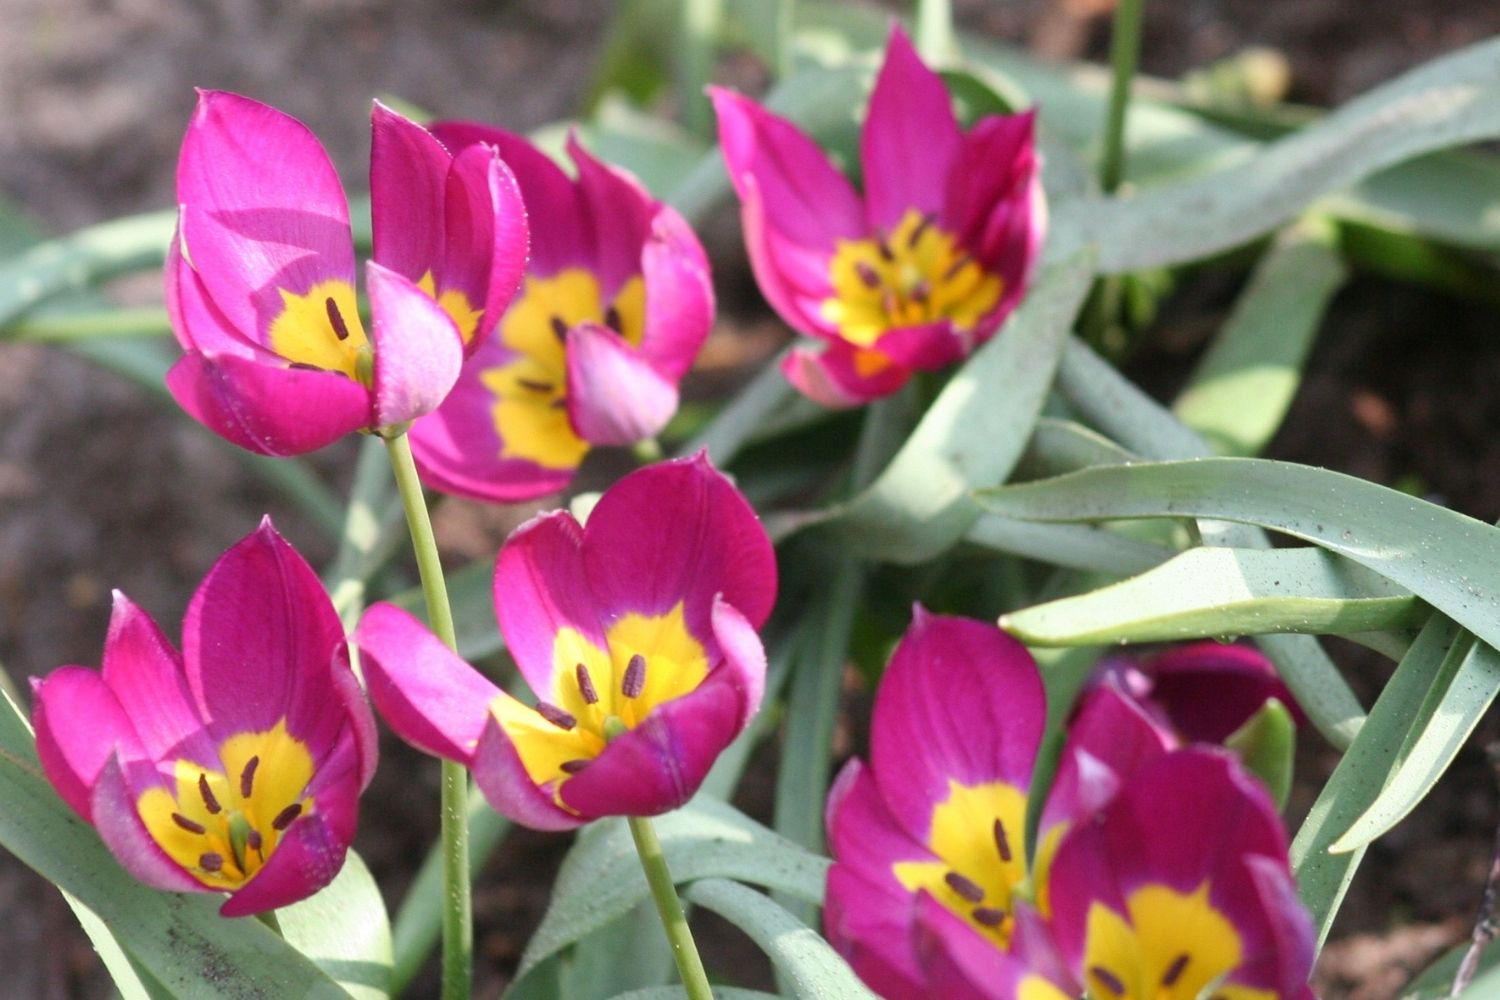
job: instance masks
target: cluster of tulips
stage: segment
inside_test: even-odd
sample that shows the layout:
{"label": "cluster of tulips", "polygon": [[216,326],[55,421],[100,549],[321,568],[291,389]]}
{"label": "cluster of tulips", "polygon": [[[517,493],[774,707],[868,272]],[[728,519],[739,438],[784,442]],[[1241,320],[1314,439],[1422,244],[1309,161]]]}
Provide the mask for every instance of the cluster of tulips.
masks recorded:
{"label": "cluster of tulips", "polygon": [[[569,830],[605,816],[653,817],[684,805],[763,700],[767,659],[758,633],[776,602],[776,554],[752,506],[703,455],[644,466],[611,486],[581,523],[565,510],[539,514],[513,533],[498,553],[493,590],[500,633],[535,699],[512,698],[462,660],[439,633],[393,604],[373,605],[348,637],[317,575],[267,520],[211,567],[186,610],[180,652],[145,612],[117,593],[100,671],[64,666],[37,684],[33,718],[47,778],[135,876],[160,890],[225,893],[224,917],[266,913],[316,893],[337,875],[356,829],[358,799],[376,767],[375,711],[408,744],[465,767],[495,810],[536,830]],[[571,175],[520,136],[470,123],[417,124],[376,104],[370,166],[374,252],[364,271],[362,312],[346,197],[324,150],[300,122],[245,97],[203,92],[183,144],[178,175],[179,224],[166,271],[167,305],[183,352],[167,382],[187,413],[234,444],[269,456],[307,453],[355,431],[384,437],[433,490],[499,503],[542,497],[565,489],[590,448],[650,440],[677,411],[678,391],[715,318],[708,259],[689,225],[632,179],[570,140]],[[1190,646],[1145,662],[1106,661],[1071,716],[1051,786],[1033,790],[1048,712],[1036,663],[995,625],[917,611],[877,690],[868,763],[848,763],[826,805],[833,856],[824,917],[827,937],[870,988],[885,997],[1271,1000],[1306,996],[1314,939],[1288,869],[1286,838],[1270,794],[1221,743],[1271,699],[1291,702],[1268,663],[1240,647]],[[1032,115],[992,116],[961,130],[943,82],[893,30],[860,140],[860,190],[794,125],[734,92],[711,93],[754,273],[769,303],[809,343],[787,354],[785,376],[825,407],[855,407],[956,362],[994,334],[1024,294],[1046,230]]]}

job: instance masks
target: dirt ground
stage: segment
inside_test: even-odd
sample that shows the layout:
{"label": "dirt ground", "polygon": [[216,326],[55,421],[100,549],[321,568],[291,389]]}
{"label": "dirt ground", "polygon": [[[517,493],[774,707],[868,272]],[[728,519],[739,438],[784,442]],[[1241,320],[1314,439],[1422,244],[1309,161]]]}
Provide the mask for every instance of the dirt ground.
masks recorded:
{"label": "dirt ground", "polygon": [[[0,0],[0,195],[24,206],[41,228],[53,232],[171,204],[176,150],[197,86],[241,90],[299,116],[323,138],[351,187],[361,187],[370,97],[394,94],[442,113],[528,129],[576,106],[609,6],[582,0],[306,0],[296,5],[259,0]],[[125,590],[175,634],[188,593],[209,563],[267,511],[316,564],[330,555],[314,528],[248,472],[225,446],[129,384],[58,351],[0,342],[0,659],[17,677],[99,659],[111,587]],[[1383,483],[1406,482],[1482,520],[1500,517],[1500,352],[1492,313],[1481,307],[1364,278],[1339,295],[1274,456],[1336,468]],[[1426,807],[1370,850],[1318,972],[1320,994],[1350,1000],[1390,998],[1415,968],[1465,936],[1485,870],[1497,811],[1492,779],[1477,747],[1500,736],[1488,720]],[[1349,0],[1181,0],[1148,4],[1144,69],[1170,77],[1253,44],[1278,48],[1291,62],[1293,98],[1323,105],[1342,101],[1418,62],[1500,31],[1500,6],[1471,0],[1375,5]],[[11,858],[0,854],[0,992],[9,1000],[68,1000],[108,996],[107,983],[59,897]],[[561,840],[522,832],[476,887],[480,997],[497,997],[542,909]],[[432,836],[437,769],[390,741],[357,845],[398,900],[400,877]],[[1103,56],[1110,0],[958,0],[966,23],[1054,58]],[[1184,289],[1166,315],[1163,345],[1133,360],[1131,373],[1151,384],[1182,370],[1228,308],[1232,284]],[[492,547],[504,518],[457,505],[442,520],[453,555]],[[1305,809],[1333,761],[1308,738],[1293,810]],[[1385,667],[1340,645],[1334,653],[1369,694]],[[337,484],[346,478],[352,451],[341,445],[320,456],[320,468]],[[123,294],[149,302],[153,280],[123,288]],[[720,275],[720,283],[743,287],[743,276]],[[410,995],[433,995],[428,977]]]}

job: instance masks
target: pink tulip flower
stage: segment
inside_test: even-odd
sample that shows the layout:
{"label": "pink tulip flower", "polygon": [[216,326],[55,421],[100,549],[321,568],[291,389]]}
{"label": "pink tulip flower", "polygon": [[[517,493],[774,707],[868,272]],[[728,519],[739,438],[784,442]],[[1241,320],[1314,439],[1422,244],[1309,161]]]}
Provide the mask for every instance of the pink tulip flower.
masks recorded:
{"label": "pink tulip flower", "polygon": [[355,833],[358,799],[377,763],[374,722],[349,662],[341,623],[314,571],[267,521],[224,554],[209,572],[188,606],[180,655],[148,615],[117,591],[101,671],[63,666],[35,685],[34,723],[42,769],[67,804],[94,827],[125,868],[141,880],[163,890],[230,893],[220,913],[236,917],[271,910],[309,897],[335,878]]}
{"label": "pink tulip flower", "polygon": [[728,172],[740,199],[746,244],[757,281],[770,304],[793,329],[823,342],[820,349],[797,347],[783,364],[786,375],[800,391],[826,407],[850,407],[893,393],[917,370],[941,370],[992,336],[1021,299],[1036,263],[1047,222],[1034,144],[1034,113],[984,117],[969,131],[960,130],[943,80],[922,63],[902,30],[893,27],[862,131],[860,149],[863,189],[859,194],[821,149],[793,124],[734,92],[711,88]]}
{"label": "pink tulip flower", "polygon": [[182,145],[178,171],[179,223],[166,266],[166,300],[174,331],[185,353],[167,375],[167,387],[190,416],[237,445],[262,454],[291,455],[317,449],[355,430],[393,433],[440,404],[457,379],[465,354],[478,348],[498,321],[520,281],[528,241],[524,210],[513,178],[493,148],[479,146],[452,156],[429,132],[376,103],[374,108],[371,176],[374,259],[364,268],[371,320],[368,333],[357,304],[354,248],[344,192],[323,147],[303,124],[273,108],[234,94],[203,91]]}

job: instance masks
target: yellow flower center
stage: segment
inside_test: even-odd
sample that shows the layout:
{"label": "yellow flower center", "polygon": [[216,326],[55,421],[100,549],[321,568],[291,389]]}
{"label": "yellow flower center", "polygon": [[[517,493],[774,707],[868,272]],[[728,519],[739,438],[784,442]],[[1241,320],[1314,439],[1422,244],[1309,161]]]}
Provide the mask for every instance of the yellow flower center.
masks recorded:
{"label": "yellow flower center", "polygon": [[969,332],[997,305],[1004,287],[1000,276],[985,271],[930,215],[925,215],[909,209],[891,234],[859,240],[839,240],[830,264],[830,280],[835,294],[821,303],[821,316],[836,327],[844,339],[857,348],[870,348],[888,330],[949,320],[962,332]]}
{"label": "yellow flower center", "polygon": [[948,797],[933,810],[927,842],[937,861],[905,861],[894,864],[892,873],[905,888],[914,893],[925,889],[940,903],[965,920],[1001,948],[1007,948],[1013,931],[1013,897],[1027,875],[1024,838],[1026,811],[1026,791],[1003,781],[967,786],[950,779]]}
{"label": "yellow flower center", "polygon": [[1150,884],[1138,888],[1126,898],[1127,913],[1123,915],[1100,902],[1092,903],[1087,915],[1084,970],[1089,994],[1095,1000],[1195,1000],[1200,996],[1218,1000],[1276,1000],[1276,992],[1222,983],[1242,962],[1242,942],[1232,923],[1210,903],[1208,881],[1186,894],[1164,885]]}
{"label": "yellow flower center", "polygon": [[521,355],[508,363],[482,371],[479,379],[495,398],[491,416],[503,443],[500,457],[523,459],[549,469],[574,469],[589,449],[589,444],[577,435],[569,421],[566,406],[566,368],[564,344],[566,332],[580,322],[596,322],[612,328],[633,345],[639,346],[644,332],[645,292],[643,279],[636,275],[623,285],[612,300],[605,303],[598,280],[584,268],[569,268],[548,277],[527,276],[523,289],[503,317],[499,332],[504,344]]}
{"label": "yellow flower center", "polygon": [[278,289],[283,305],[282,311],[270,322],[269,337],[271,348],[294,366],[338,372],[369,386],[371,375],[371,349],[358,312],[355,290],[348,282],[327,279],[301,295]]}
{"label": "yellow flower center", "polygon": [[268,731],[239,733],[224,741],[219,748],[221,771],[182,758],[173,763],[174,788],[152,787],[137,800],[137,811],[151,836],[172,859],[206,885],[218,889],[236,889],[253,877],[273,854],[280,839],[292,822],[312,811],[315,802],[304,793],[313,773],[313,762],[304,744],[288,734],[284,718]]}
{"label": "yellow flower center", "polygon": [[606,630],[606,648],[601,648],[572,628],[563,628],[553,642],[554,688],[534,709],[508,698],[496,698],[490,709],[512,740],[531,779],[541,786],[551,783],[555,801],[562,805],[558,792],[567,779],[584,769],[603,749],[618,728],[634,729],[658,706],[694,691],[707,675],[709,666],[703,645],[687,631],[682,602],[663,615],[651,616],[628,613]]}

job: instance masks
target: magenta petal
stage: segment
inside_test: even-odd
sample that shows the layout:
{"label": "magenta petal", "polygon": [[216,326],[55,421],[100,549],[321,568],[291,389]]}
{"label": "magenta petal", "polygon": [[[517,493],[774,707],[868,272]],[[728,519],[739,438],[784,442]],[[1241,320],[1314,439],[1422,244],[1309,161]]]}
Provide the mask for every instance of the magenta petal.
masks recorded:
{"label": "magenta petal", "polygon": [[[582,530],[567,511],[554,511],[535,516],[511,534],[498,555],[493,585],[497,618],[507,646],[530,687],[543,700],[553,699],[554,643],[560,630],[571,629],[602,650],[608,644],[585,573]],[[563,664],[564,670],[571,670],[572,664]]]}
{"label": "magenta petal", "polygon": [[296,820],[284,833],[264,866],[244,886],[233,893],[220,909],[220,915],[227,918],[248,916],[280,908],[310,897],[333,881],[344,863],[350,839],[336,833],[322,815],[316,812]]}
{"label": "magenta petal", "polygon": [[715,306],[707,258],[693,231],[675,210],[662,205],[653,221],[651,231],[641,255],[641,264],[646,288],[646,321],[640,352],[667,379],[679,379],[690,369],[712,326]]}
{"label": "magenta petal", "polygon": [[452,156],[436,138],[424,128],[376,101],[371,112],[372,137],[370,170],[373,258],[386,268],[415,282],[428,272],[439,272],[445,253],[444,228],[447,178]]}
{"label": "magenta petal", "polygon": [[1040,181],[1040,166],[1035,149],[1035,111],[1015,115],[986,117],[964,136],[947,182],[943,221],[956,233],[958,240],[990,271],[1000,274],[1006,285],[1002,308],[1021,293],[1036,263],[1046,230],[1047,212]]}
{"label": "magenta petal", "polygon": [[165,268],[165,302],[174,335],[184,350],[196,350],[213,354],[230,354],[250,359],[282,364],[282,360],[253,341],[254,331],[237,330],[209,298],[200,278],[182,254],[180,234],[176,234],[168,253]]}
{"label": "magenta petal", "polygon": [[930,615],[918,606],[912,624],[892,656],[879,689],[872,718],[871,764],[885,802],[913,839],[925,840],[933,807],[948,797],[951,780],[969,786],[998,781],[1027,789],[1046,716],[1045,696],[1036,665],[1023,646],[990,624],[963,618]]}
{"label": "magenta petal", "polygon": [[1268,659],[1254,647],[1209,641],[1193,643],[1165,650],[1142,663],[1139,668],[1150,683],[1149,699],[1161,707],[1187,742],[1220,743],[1252,717],[1271,697],[1280,700],[1301,723],[1306,717]]}
{"label": "magenta petal", "polygon": [[589,585],[604,615],[633,611],[660,614],[684,601],[687,626],[701,640],[709,638],[711,609],[716,595],[737,609],[754,628],[764,623],[775,601],[776,559],[763,525],[742,494],[701,454],[692,458],[660,463],[630,473],[606,492],[592,512],[583,541],[583,561]]}
{"label": "magenta petal", "polygon": [[1110,680],[1088,691],[1068,729],[1068,739],[1040,821],[1044,831],[1059,822],[1079,821],[1097,813],[1116,792],[1142,768],[1178,744],[1172,734]]}
{"label": "magenta petal", "polygon": [[443,271],[438,283],[439,289],[456,288],[464,291],[472,304],[483,311],[467,348],[471,356],[495,328],[521,285],[526,266],[529,244],[529,224],[522,196],[514,176],[492,147],[471,147],[456,155],[447,179],[445,212],[446,244]]}
{"label": "magenta petal", "polygon": [[837,238],[856,238],[866,234],[863,209],[851,186],[822,150],[790,121],[767,110],[746,97],[717,87],[708,89],[718,117],[719,136],[730,179],[742,201],[752,190],[763,203],[769,225],[794,243],[831,252]]}
{"label": "magenta petal", "polygon": [[399,426],[438,408],[455,383],[463,364],[464,346],[461,335],[448,313],[410,280],[371,261],[367,266],[367,281],[372,317],[374,425],[379,428]]}
{"label": "magenta petal", "polygon": [[[315,762],[330,751],[342,728],[344,713],[330,710],[337,700],[330,673],[343,642],[343,628],[317,575],[300,555],[265,518],[258,529],[224,553],[200,583],[188,607],[183,626],[183,642],[189,682],[218,741],[238,732],[269,730],[284,718],[291,734],[306,744]],[[158,759],[169,755],[154,751]]]}
{"label": "magenta petal", "polygon": [[[651,231],[658,204],[634,177],[622,170],[604,164],[590,154],[577,140],[576,134],[570,132],[566,145],[567,152],[576,164],[578,173],[578,203],[593,237],[592,269],[598,275],[603,294],[610,298],[630,278],[639,273],[641,268],[641,249]],[[539,213],[546,209],[537,207]]]}
{"label": "magenta petal", "polygon": [[287,456],[314,451],[370,423],[370,394],[361,385],[339,373],[286,368],[222,354],[211,356],[191,351],[176,362],[165,378],[170,393],[190,416],[235,445],[260,454]]}
{"label": "magenta petal", "polygon": [[379,714],[401,739],[427,753],[465,764],[473,762],[476,744],[489,716],[489,703],[500,693],[497,687],[468,665],[409,613],[390,604],[379,603],[366,610],[352,639],[359,650],[369,694]]}
{"label": "magenta petal", "polygon": [[714,637],[723,660],[715,672],[721,674],[741,693],[742,711],[735,728],[736,734],[743,729],[758,710],[764,695],[766,668],[766,659],[763,645],[755,629],[736,608],[717,595],[712,608],[712,625]]}
{"label": "magenta petal", "polygon": [[863,981],[884,997],[925,997],[912,940],[916,897],[895,879],[891,865],[904,860],[932,860],[932,853],[909,837],[885,807],[868,767],[852,759],[838,774],[829,793],[826,820],[834,866],[830,869],[823,916],[825,933],[830,943],[852,966]]}
{"label": "magenta petal", "polygon": [[131,875],[154,888],[170,891],[211,891],[167,856],[148,833],[137,812],[136,797],[128,786],[118,756],[114,756],[105,762],[94,787],[91,802],[92,820],[105,844]]}
{"label": "magenta petal", "polygon": [[321,280],[334,279],[354,283],[354,259],[347,204],[336,174],[320,143],[302,123],[264,104],[234,94],[201,90],[198,105],[183,142],[177,174],[177,199],[183,207],[182,231],[192,263],[203,277],[212,299],[233,326],[261,340],[266,320],[282,308],[278,288],[301,294]]}
{"label": "magenta petal", "polygon": [[881,334],[873,349],[884,355],[898,367],[923,371],[939,371],[965,357],[970,347],[957,333],[950,322],[945,321],[922,326],[895,328]]}
{"label": "magenta petal", "polygon": [[669,421],[679,405],[676,383],[660,374],[641,353],[617,332],[596,323],[580,323],[568,331],[566,345],[568,417],[579,436],[595,445],[627,445],[655,436]]}
{"label": "magenta petal", "polygon": [[562,785],[560,795],[563,803],[588,820],[611,815],[644,816],[660,815],[686,803],[697,791],[715,760],[734,736],[736,720],[743,713],[744,697],[722,674],[713,673],[693,692],[655,707],[639,725],[611,741],[587,767]]}
{"label": "magenta petal", "polygon": [[1260,954],[1249,957],[1244,964],[1243,981],[1266,984],[1287,998],[1308,996],[1307,983],[1316,955],[1316,934],[1310,916],[1298,897],[1297,888],[1284,860],[1252,855],[1244,861],[1263,910],[1268,916],[1270,934]]}
{"label": "magenta petal", "polygon": [[961,137],[948,92],[940,77],[922,62],[901,27],[892,25],[884,61],[871,96],[868,114],[861,133],[861,159],[868,225],[874,229],[892,230],[908,210],[935,214],[942,208],[943,196]]}
{"label": "magenta petal", "polygon": [[54,671],[36,685],[32,715],[38,755],[45,775],[67,804],[86,820],[91,820],[91,793],[103,766],[119,751],[133,757],[142,753],[134,729],[98,672],[80,667],[63,667]]}
{"label": "magenta petal", "polygon": [[843,342],[828,344],[820,350],[797,346],[782,361],[782,370],[790,383],[811,400],[829,409],[845,409],[861,405],[895,392],[907,382],[911,373],[908,368],[888,363],[869,375],[861,374],[856,365],[856,350]]}
{"label": "magenta petal", "polygon": [[[952,1000],[1030,1000],[1046,988],[1022,994],[1023,982],[1037,974],[1015,957],[1000,950],[924,890],[918,898],[915,948],[925,973],[929,996]],[[1064,1000],[1068,995],[1057,989],[1056,1000]]]}
{"label": "magenta petal", "polygon": [[205,732],[202,703],[192,690],[180,656],[150,617],[117,590],[103,655],[102,680],[115,697],[146,755],[153,760],[188,757],[204,764],[217,760],[217,752]]}
{"label": "magenta petal", "polygon": [[495,396],[481,380],[483,373],[515,358],[496,336],[483,338],[475,354],[466,361],[455,386],[437,410],[415,421],[409,432],[414,456],[424,483],[444,492],[489,502],[510,503],[532,499],[562,490],[572,479],[574,468],[547,468],[526,460],[503,456],[504,443],[494,420]]}
{"label": "magenta petal", "polygon": [[498,813],[528,828],[546,831],[572,830],[582,825],[587,821],[558,806],[549,792],[537,786],[530,778],[513,744],[493,715],[488,714],[475,753],[472,768],[476,783],[487,801]]}
{"label": "magenta petal", "polygon": [[513,174],[527,210],[545,217],[546,225],[532,226],[530,271],[544,277],[570,266],[592,266],[592,236],[583,217],[576,186],[556,163],[521,136],[490,126],[466,122],[437,122],[431,130],[450,150],[458,152],[478,143],[497,148],[503,161]]}

